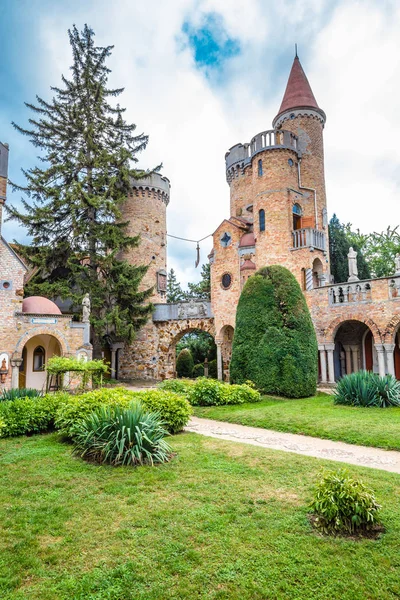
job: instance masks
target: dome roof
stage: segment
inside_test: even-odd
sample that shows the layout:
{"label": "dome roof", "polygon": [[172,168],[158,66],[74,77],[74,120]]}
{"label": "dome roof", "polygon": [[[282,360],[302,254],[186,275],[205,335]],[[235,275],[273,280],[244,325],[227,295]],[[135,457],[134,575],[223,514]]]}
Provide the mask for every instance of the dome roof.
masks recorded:
{"label": "dome roof", "polygon": [[243,264],[240,268],[241,271],[248,270],[256,270],[256,266],[254,262],[249,259],[246,259]]}
{"label": "dome roof", "polygon": [[255,246],[255,237],[253,232],[248,232],[250,233],[245,233],[241,238],[240,240],[239,247],[251,247]]}
{"label": "dome roof", "polygon": [[29,314],[49,314],[51,315],[62,314],[58,306],[52,301],[44,297],[38,296],[32,296],[24,299],[22,305],[22,312]]}

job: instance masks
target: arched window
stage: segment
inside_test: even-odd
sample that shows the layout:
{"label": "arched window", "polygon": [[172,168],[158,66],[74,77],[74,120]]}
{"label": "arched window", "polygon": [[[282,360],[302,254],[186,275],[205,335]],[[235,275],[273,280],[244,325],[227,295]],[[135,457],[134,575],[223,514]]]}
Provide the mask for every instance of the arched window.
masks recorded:
{"label": "arched window", "polygon": [[45,363],[45,351],[43,347],[39,346],[35,348],[33,355],[33,371],[43,371]]}
{"label": "arched window", "polygon": [[293,230],[296,230],[301,228],[301,222],[302,210],[299,204],[295,203],[293,206],[292,212],[293,216]]}
{"label": "arched window", "polygon": [[262,176],[263,174],[262,160],[260,158],[258,161],[258,176]]}
{"label": "arched window", "polygon": [[264,209],[260,209],[262,210],[259,210],[259,230],[261,231],[265,231],[265,213]]}

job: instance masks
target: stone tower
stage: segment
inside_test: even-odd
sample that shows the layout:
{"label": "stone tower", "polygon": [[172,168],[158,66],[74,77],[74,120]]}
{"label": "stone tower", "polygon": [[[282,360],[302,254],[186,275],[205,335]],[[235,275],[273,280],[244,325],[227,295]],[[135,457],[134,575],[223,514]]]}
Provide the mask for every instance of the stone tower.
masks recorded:
{"label": "stone tower", "polygon": [[4,204],[6,200],[7,183],[8,175],[8,160],[9,148],[8,144],[4,144],[0,142],[0,235],[1,237],[2,219],[2,213]]}
{"label": "stone tower", "polygon": [[322,286],[329,280],[329,271],[327,217],[324,172],[323,137],[325,114],[318,106],[306,76],[296,54],[279,111],[273,122],[273,129],[260,132],[248,143],[235,145],[225,154],[227,182],[230,188],[230,218],[222,223],[215,232],[213,249],[210,256],[212,284],[212,307],[215,318],[217,337],[222,339],[227,326],[234,327],[237,305],[244,282],[257,269],[267,265],[278,264],[287,268],[293,273],[304,290]]}
{"label": "stone tower", "polygon": [[143,179],[133,181],[128,197],[122,208],[123,219],[128,221],[127,234],[131,236],[140,235],[140,246],[129,250],[123,255],[132,265],[148,265],[148,270],[141,283],[141,290],[154,288],[150,301],[154,303],[161,303],[166,302],[167,262],[166,250],[167,246],[166,237],[166,210],[170,197],[170,183],[167,178],[157,173]]}

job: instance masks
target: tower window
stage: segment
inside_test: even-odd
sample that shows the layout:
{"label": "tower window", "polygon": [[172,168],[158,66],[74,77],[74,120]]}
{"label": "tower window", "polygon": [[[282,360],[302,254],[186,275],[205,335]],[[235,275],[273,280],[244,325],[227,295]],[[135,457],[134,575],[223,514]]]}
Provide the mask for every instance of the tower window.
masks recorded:
{"label": "tower window", "polygon": [[262,176],[263,174],[263,170],[262,161],[260,158],[258,161],[258,176]]}
{"label": "tower window", "polygon": [[265,231],[265,211],[266,210],[262,209],[260,210],[259,211],[259,230],[261,231]]}
{"label": "tower window", "polygon": [[295,203],[293,206],[292,212],[293,216],[293,230],[296,230],[301,228],[301,224],[302,218],[301,220],[302,214],[302,210],[299,204]]}
{"label": "tower window", "polygon": [[221,280],[222,286],[225,289],[229,289],[229,288],[231,285],[232,281],[232,277],[230,273],[224,273],[222,276]]}
{"label": "tower window", "polygon": [[295,114],[293,113],[290,114],[290,118],[292,121],[295,117]]}
{"label": "tower window", "polygon": [[33,371],[43,371],[45,362],[45,351],[43,347],[39,346],[35,348],[33,355]]}
{"label": "tower window", "polygon": [[293,159],[289,158],[288,161],[289,166],[293,166],[294,162]]}

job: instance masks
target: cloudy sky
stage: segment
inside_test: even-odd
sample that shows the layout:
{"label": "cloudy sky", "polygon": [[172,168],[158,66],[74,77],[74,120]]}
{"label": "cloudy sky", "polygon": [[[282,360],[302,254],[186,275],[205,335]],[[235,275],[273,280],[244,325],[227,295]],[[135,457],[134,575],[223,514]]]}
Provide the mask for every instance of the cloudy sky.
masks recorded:
{"label": "cloudy sky", "polygon": [[[9,178],[19,183],[23,181],[20,169],[34,166],[37,154],[27,139],[13,130],[11,120],[26,126],[29,115],[23,101],[33,101],[36,94],[49,99],[49,85],[58,85],[62,73],[67,74],[71,59],[67,30],[74,23],[80,28],[87,22],[95,31],[98,45],[116,45],[109,65],[112,70],[110,86],[126,88],[119,102],[127,108],[127,118],[150,137],[149,145],[141,157],[141,167],[152,167],[163,162],[163,172],[171,181],[171,200],[168,211],[168,230],[170,234],[199,239],[213,232],[223,218],[229,216],[229,189],[225,179],[224,154],[234,143],[250,141],[253,135],[270,127],[281,101],[293,59],[295,41],[299,48],[299,56],[320,107],[328,114],[325,132],[326,173],[329,212],[367,233],[400,223],[400,51],[400,3],[396,0],[245,0],[42,0],[0,0],[1,83],[0,90],[0,140],[10,144]],[[169,268],[174,267],[182,283],[198,280],[199,274],[194,269],[194,249],[192,245],[169,239]],[[12,221],[4,224],[3,233],[8,240],[23,239],[24,233]],[[203,262],[212,246],[209,238],[201,244]],[[9,193],[9,201],[18,202],[18,196]]]}

